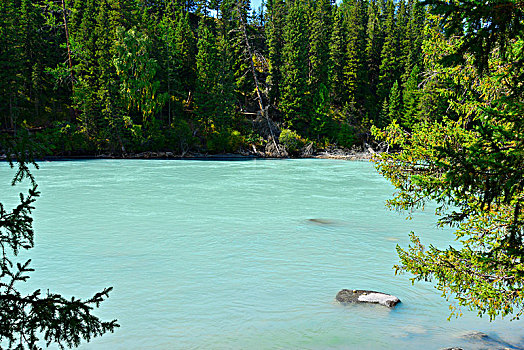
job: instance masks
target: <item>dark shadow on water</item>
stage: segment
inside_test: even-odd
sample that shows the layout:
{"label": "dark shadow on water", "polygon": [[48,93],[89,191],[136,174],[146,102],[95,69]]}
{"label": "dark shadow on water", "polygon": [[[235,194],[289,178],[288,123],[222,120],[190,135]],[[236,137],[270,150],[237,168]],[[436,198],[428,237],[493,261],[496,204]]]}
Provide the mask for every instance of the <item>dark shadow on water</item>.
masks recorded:
{"label": "dark shadow on water", "polygon": [[310,218],[312,219],[307,219],[307,222],[313,224],[321,226],[338,226],[342,224],[341,222],[334,220],[330,219],[314,218]]}

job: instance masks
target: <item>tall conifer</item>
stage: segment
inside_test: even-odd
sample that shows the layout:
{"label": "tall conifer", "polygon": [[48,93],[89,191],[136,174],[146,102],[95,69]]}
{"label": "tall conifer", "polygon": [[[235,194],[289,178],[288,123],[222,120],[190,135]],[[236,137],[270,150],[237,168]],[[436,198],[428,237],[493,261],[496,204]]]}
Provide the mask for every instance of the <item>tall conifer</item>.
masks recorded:
{"label": "tall conifer", "polygon": [[381,54],[381,61],[378,86],[377,89],[377,94],[380,101],[388,97],[389,92],[392,87],[394,82],[397,78],[398,60],[397,54],[398,44],[395,20],[395,8],[393,0],[388,0],[387,5],[387,17],[384,30],[386,34]]}
{"label": "tall conifer", "polygon": [[283,56],[282,52],[284,44],[284,29],[286,14],[286,9],[284,1],[280,0],[268,0],[267,7],[267,14],[268,20],[266,25],[266,29],[269,63],[269,75],[267,79],[269,90],[270,104],[279,104],[281,97],[281,89],[283,77],[282,74]]}
{"label": "tall conifer", "polygon": [[305,14],[301,1],[295,1],[290,4],[284,30],[284,34],[285,44],[283,48],[283,66],[282,70],[283,76],[281,108],[284,113],[287,124],[302,132],[306,131],[309,120],[308,91],[307,81],[308,71],[308,53],[307,42],[308,40]]}
{"label": "tall conifer", "polygon": [[367,14],[366,2],[362,0],[355,0],[351,6],[345,23],[347,36],[346,43],[346,55],[343,69],[345,93],[346,96],[344,101],[353,115],[360,114],[365,96],[364,90],[365,88],[365,57],[364,53],[366,48],[366,26],[367,22],[365,17]]}
{"label": "tall conifer", "polygon": [[367,73],[366,86],[366,98],[365,100],[368,117],[374,117],[380,110],[378,105],[377,92],[377,86],[379,79],[380,58],[383,44],[383,33],[380,26],[380,8],[377,0],[370,0],[368,7],[368,21],[366,31],[366,48],[365,52]]}
{"label": "tall conifer", "polygon": [[329,81],[329,43],[331,32],[331,4],[330,0],[319,0],[316,5],[312,5],[314,12],[311,20],[309,56],[310,63],[309,82],[309,88],[312,100],[312,104],[314,113],[310,133],[312,132],[317,134],[321,133],[327,121],[327,111],[329,107],[329,90],[330,86]]}
{"label": "tall conifer", "polygon": [[334,23],[330,43],[330,76],[332,100],[337,105],[341,106],[345,100],[344,77],[344,71],[346,52],[346,26],[344,25],[345,21],[344,10],[341,6],[337,6],[335,10]]}

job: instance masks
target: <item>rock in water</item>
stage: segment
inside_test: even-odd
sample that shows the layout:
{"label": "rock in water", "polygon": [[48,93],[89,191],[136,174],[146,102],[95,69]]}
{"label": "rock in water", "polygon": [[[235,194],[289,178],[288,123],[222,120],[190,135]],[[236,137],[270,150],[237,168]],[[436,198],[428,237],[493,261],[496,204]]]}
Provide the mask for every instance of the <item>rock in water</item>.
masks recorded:
{"label": "rock in water", "polygon": [[401,301],[397,297],[387,294],[379,292],[364,290],[353,290],[343,289],[336,295],[336,300],[342,303],[377,303],[389,307],[393,307]]}
{"label": "rock in water", "polygon": [[315,219],[308,219],[308,222],[321,225],[333,225],[336,223],[332,220],[326,219],[319,219],[313,218]]}

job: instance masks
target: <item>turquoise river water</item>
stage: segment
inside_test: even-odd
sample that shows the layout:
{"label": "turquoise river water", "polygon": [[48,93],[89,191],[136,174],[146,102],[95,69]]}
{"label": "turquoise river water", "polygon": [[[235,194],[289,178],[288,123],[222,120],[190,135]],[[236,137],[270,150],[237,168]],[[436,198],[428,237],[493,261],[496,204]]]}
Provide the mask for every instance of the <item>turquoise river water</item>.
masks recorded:
{"label": "turquoise river water", "polygon": [[[395,245],[408,246],[408,232],[413,231],[440,247],[453,243],[451,231],[436,229],[432,210],[415,215],[414,220],[406,220],[404,214],[388,211],[384,205],[393,192],[391,185],[379,175],[371,163],[330,160],[248,160],[244,161],[152,160],[91,160],[79,161],[42,162],[35,174],[42,196],[35,205],[36,247],[20,259],[31,257],[35,271],[24,288],[48,290],[85,298],[109,285],[115,287],[110,297],[96,313],[106,318],[117,318],[122,326],[117,331],[82,345],[82,349],[437,349],[460,345],[467,349],[493,348],[496,342],[510,348],[524,347],[523,322],[502,320],[491,323],[466,311],[462,318],[448,320],[449,306],[429,283],[410,284],[408,275],[395,276],[392,267],[398,260]],[[393,309],[377,305],[340,306],[333,299],[341,288],[378,290],[398,296],[403,302]],[[0,179],[5,189],[13,173],[5,164],[0,169]],[[469,339],[464,335],[472,330],[486,333],[492,341]],[[13,189],[7,189],[0,200],[16,203]]]}

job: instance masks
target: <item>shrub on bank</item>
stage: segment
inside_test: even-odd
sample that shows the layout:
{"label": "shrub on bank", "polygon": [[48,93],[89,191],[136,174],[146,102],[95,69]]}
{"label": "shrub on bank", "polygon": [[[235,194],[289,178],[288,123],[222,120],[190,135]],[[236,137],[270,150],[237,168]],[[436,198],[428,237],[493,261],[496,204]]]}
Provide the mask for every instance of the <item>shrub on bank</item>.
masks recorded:
{"label": "shrub on bank", "polygon": [[279,139],[280,143],[285,146],[286,150],[290,153],[297,153],[306,144],[306,140],[304,139],[298,134],[294,131],[289,129],[282,129]]}

